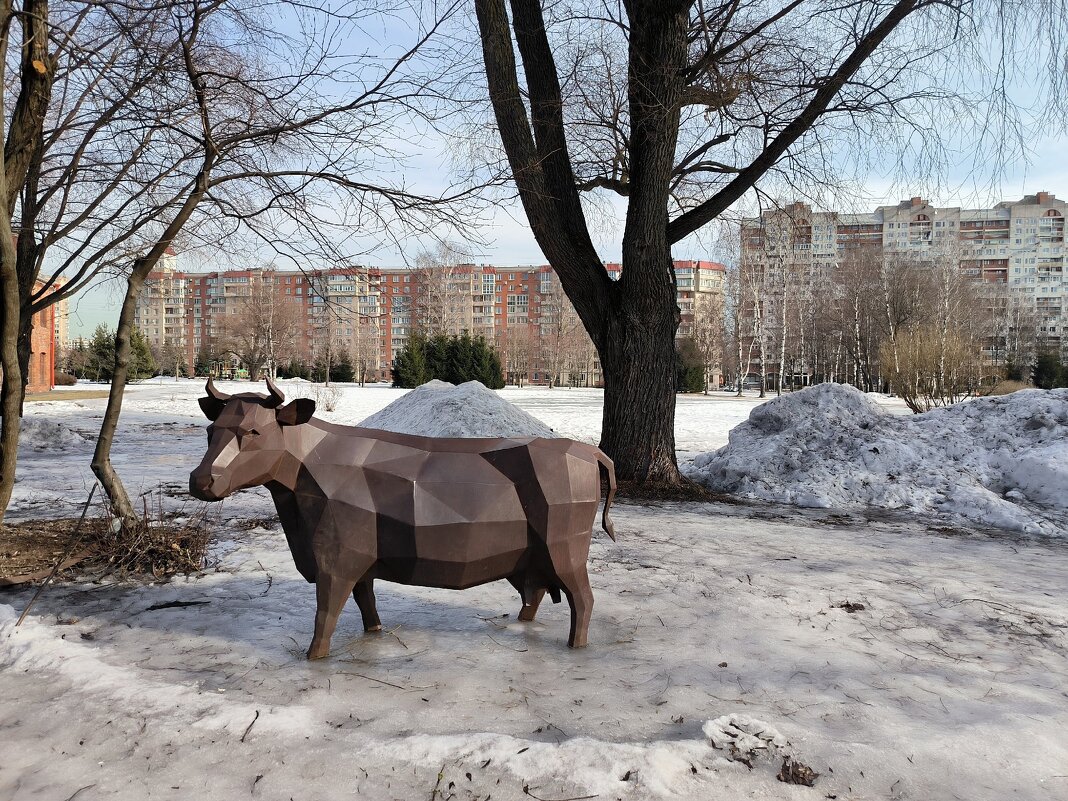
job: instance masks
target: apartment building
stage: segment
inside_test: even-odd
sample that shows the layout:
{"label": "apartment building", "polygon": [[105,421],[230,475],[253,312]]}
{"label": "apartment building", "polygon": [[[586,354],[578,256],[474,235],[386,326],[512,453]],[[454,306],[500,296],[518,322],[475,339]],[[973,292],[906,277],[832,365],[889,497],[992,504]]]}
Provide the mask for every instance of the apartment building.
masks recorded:
{"label": "apartment building", "polygon": [[[1045,191],[1013,201],[1005,201],[988,208],[937,207],[918,196],[892,206],[882,206],[869,213],[815,212],[806,204],[794,203],[742,222],[742,271],[757,275],[787,264],[796,275],[817,280],[829,277],[851,253],[866,247],[876,247],[890,253],[949,258],[958,263],[963,276],[1004,288],[1014,304],[1034,315],[1037,336],[1055,348],[1068,345],[1064,332],[1068,322],[1068,278],[1063,267],[1066,256],[1064,222],[1068,204]],[[768,293],[768,313],[774,315],[778,299],[773,288]]]}
{"label": "apartment building", "polygon": [[[581,332],[577,316],[562,294],[557,277],[548,265],[505,267],[480,264],[447,265],[426,269],[352,267],[317,271],[254,269],[199,273],[178,271],[173,253],[149,278],[139,298],[134,320],[156,352],[180,352],[188,366],[201,357],[225,358],[223,340],[227,335],[227,322],[247,312],[250,305],[276,304],[298,319],[294,356],[311,361],[328,349],[373,365],[369,378],[389,378],[393,361],[415,331],[479,334],[502,348],[516,348],[521,339],[529,353],[534,352],[528,343],[545,339],[565,321],[569,332]],[[710,261],[677,261],[676,270],[683,323],[679,335],[686,335],[703,305],[720,304],[725,266]],[[600,376],[588,337],[580,333],[587,346],[578,381],[598,384]],[[549,369],[528,357],[527,381],[546,382]],[[622,270],[619,264],[606,264],[610,277],[617,281]]]}

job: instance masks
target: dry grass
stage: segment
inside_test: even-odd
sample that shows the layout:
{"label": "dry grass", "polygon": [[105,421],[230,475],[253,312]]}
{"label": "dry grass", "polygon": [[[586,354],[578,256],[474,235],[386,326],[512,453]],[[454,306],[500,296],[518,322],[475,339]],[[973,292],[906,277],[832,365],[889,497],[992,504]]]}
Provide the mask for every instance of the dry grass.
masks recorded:
{"label": "dry grass", "polygon": [[998,396],[1007,395],[1020,390],[1029,389],[1035,389],[1033,385],[1024,382],[1016,381],[1004,380],[993,386],[986,394],[989,396]]}
{"label": "dry grass", "polygon": [[155,508],[150,507],[148,496],[144,496],[143,515],[136,526],[124,531],[106,507],[93,517],[87,517],[77,532],[77,519],[32,520],[0,527],[0,585],[40,580],[67,555],[77,562],[57,573],[57,579],[98,580],[111,575],[121,580],[164,580],[173,576],[194,573],[204,569],[212,536],[205,519],[208,509],[206,504],[192,515],[163,515],[162,494],[158,493]]}

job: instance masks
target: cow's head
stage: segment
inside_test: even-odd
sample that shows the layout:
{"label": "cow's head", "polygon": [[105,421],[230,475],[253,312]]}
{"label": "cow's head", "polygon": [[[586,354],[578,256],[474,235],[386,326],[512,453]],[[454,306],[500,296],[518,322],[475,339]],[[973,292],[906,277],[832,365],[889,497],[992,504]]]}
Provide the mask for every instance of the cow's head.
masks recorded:
{"label": "cow's head", "polygon": [[199,400],[201,408],[212,423],[208,427],[208,449],[201,463],[190,475],[190,493],[201,500],[218,501],[241,489],[264,484],[274,479],[287,450],[284,428],[307,423],[315,411],[315,401],[308,399],[297,399],[283,406],[284,396],[268,377],[267,382],[268,394],[247,393],[229,396],[219,392],[209,377],[206,389],[208,395]]}

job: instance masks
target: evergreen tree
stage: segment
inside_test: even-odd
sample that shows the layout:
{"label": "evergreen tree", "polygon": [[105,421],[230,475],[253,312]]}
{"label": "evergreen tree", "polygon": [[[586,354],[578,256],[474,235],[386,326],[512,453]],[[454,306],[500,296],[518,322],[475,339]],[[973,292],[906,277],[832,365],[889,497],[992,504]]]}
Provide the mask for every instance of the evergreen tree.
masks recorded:
{"label": "evergreen tree", "polygon": [[193,374],[197,377],[206,377],[210,375],[212,359],[211,355],[205,348],[201,348],[197,353],[193,368]]}
{"label": "evergreen tree", "polygon": [[420,335],[413,335],[403,350],[398,353],[393,370],[395,387],[415,387],[434,379],[445,381],[458,385],[476,379],[492,390],[504,387],[503,375],[499,355],[482,336],[472,337],[469,332],[458,335],[436,335],[428,339]]}
{"label": "evergreen tree", "polygon": [[88,377],[96,381],[109,380],[113,369],[114,361],[115,340],[114,336],[104,324],[100,324],[95,329],[88,346],[88,357],[86,371]]}
{"label": "evergreen tree", "polygon": [[1006,365],[1006,380],[1013,381],[1022,382],[1026,380],[1025,370],[1024,366],[1014,362],[1011,362]]}
{"label": "evergreen tree", "polygon": [[1052,389],[1068,385],[1068,371],[1054,350],[1049,348],[1043,348],[1037,354],[1035,363],[1032,369],[1032,383],[1037,387],[1044,389]]}
{"label": "evergreen tree", "polygon": [[704,379],[705,373],[704,362],[698,344],[688,337],[680,340],[676,346],[676,391],[686,393],[704,392],[705,387]]}
{"label": "evergreen tree", "polygon": [[350,357],[347,353],[342,353],[338,359],[331,365],[330,374],[330,380],[335,382],[348,383],[353,382],[355,375],[355,370]]}
{"label": "evergreen tree", "polygon": [[[131,350],[128,368],[128,381],[135,381],[150,377],[156,373],[157,367],[156,363],[147,340],[139,329],[133,328],[131,332]],[[114,342],[114,336],[111,341]]]}
{"label": "evergreen tree", "polygon": [[308,379],[312,372],[305,363],[297,359],[292,359],[286,364],[279,365],[277,369],[277,374],[279,378],[293,378]]}
{"label": "evergreen tree", "polygon": [[428,374],[426,355],[426,341],[421,335],[413,334],[408,340],[403,349],[397,353],[393,369],[393,386],[398,387],[413,388],[427,382],[432,376]]}
{"label": "evergreen tree", "polygon": [[480,336],[473,341],[473,359],[475,367],[474,377],[490,389],[500,389],[504,387],[503,372],[499,354],[487,341],[484,337]]}

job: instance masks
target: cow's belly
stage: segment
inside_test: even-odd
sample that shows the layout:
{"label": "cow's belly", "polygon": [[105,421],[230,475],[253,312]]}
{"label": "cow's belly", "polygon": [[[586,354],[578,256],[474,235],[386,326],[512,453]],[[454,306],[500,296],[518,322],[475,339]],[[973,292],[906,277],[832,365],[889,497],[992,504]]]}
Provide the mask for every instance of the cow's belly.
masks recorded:
{"label": "cow's belly", "polygon": [[530,559],[531,544],[526,520],[432,524],[413,526],[379,518],[378,559],[375,571],[376,577],[405,584],[452,589],[462,589],[508,577],[522,570]]}

